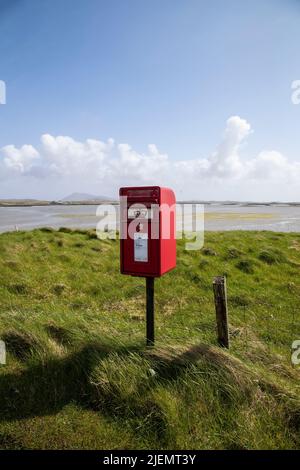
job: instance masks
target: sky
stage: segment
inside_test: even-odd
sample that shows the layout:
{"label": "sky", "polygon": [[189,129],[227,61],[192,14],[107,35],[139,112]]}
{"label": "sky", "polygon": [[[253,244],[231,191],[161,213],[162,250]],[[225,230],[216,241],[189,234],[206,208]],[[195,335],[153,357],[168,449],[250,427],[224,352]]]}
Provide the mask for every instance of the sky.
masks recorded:
{"label": "sky", "polygon": [[32,198],[61,199],[73,191],[116,197],[120,186],[156,185],[171,186],[179,199],[216,200],[300,201],[300,163],[299,140],[300,110],[300,0],[161,0],[0,0],[0,198]]}

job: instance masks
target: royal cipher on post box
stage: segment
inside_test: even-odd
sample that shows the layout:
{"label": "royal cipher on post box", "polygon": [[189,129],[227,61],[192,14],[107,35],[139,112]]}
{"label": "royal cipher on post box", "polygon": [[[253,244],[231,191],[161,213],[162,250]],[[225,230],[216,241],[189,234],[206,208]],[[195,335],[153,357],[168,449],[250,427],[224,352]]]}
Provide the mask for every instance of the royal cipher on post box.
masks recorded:
{"label": "royal cipher on post box", "polygon": [[125,187],[120,189],[120,237],[121,259],[121,273],[134,276],[153,277],[159,277],[176,267],[176,202],[174,192],[170,189],[157,186],[148,186],[146,187]]}

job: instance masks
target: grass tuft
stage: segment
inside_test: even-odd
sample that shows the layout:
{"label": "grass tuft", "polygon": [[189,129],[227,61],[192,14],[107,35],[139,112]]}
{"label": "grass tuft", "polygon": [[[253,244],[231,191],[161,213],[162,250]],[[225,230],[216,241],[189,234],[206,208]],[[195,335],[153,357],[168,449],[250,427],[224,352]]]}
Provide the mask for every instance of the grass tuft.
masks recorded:
{"label": "grass tuft", "polygon": [[55,295],[59,295],[57,296],[64,294],[62,293],[66,290],[66,286],[67,285],[60,283],[55,285],[52,287],[52,291]]}
{"label": "grass tuft", "polygon": [[8,267],[13,270],[18,270],[20,267],[19,263],[16,261],[12,260],[8,260],[4,262],[4,264],[7,268]]}
{"label": "grass tuft", "polygon": [[286,257],[280,250],[275,250],[270,248],[260,252],[258,258],[262,261],[270,265],[274,264],[278,264],[287,262],[287,258]]}
{"label": "grass tuft", "polygon": [[49,336],[57,342],[63,345],[68,345],[72,344],[72,335],[70,331],[60,326],[54,324],[50,324],[45,326],[45,328]]}
{"label": "grass tuft", "polygon": [[217,252],[211,248],[210,247],[206,247],[201,250],[201,251],[203,255],[208,256],[217,256]]}
{"label": "grass tuft", "polygon": [[243,259],[236,264],[236,267],[241,271],[248,274],[253,274],[254,272],[254,262],[248,259]]}
{"label": "grass tuft", "polygon": [[30,292],[30,287],[23,283],[15,283],[7,286],[8,291],[12,293],[12,294],[21,295],[28,295]]}
{"label": "grass tuft", "polygon": [[12,354],[17,358],[21,360],[26,360],[34,351],[38,343],[34,337],[28,333],[13,330],[9,330],[1,335],[1,339],[5,342],[7,351]]}
{"label": "grass tuft", "polygon": [[87,238],[91,240],[98,239],[98,238],[97,234],[95,230],[90,230],[86,232]]}
{"label": "grass tuft", "polygon": [[51,227],[43,227],[39,229],[40,232],[45,233],[51,233],[55,232],[55,229]]}
{"label": "grass tuft", "polygon": [[226,254],[225,259],[229,259],[228,260],[240,258],[243,254],[244,253],[240,250],[234,247],[230,247],[227,251]]}
{"label": "grass tuft", "polygon": [[60,227],[58,231],[62,233],[66,233],[71,234],[73,233],[73,230],[71,228],[65,227]]}

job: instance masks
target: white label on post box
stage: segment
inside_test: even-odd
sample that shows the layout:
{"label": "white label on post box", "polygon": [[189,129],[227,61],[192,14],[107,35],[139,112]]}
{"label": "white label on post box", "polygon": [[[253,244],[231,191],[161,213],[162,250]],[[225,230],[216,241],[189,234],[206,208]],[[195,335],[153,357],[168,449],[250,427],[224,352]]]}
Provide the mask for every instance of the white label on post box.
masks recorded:
{"label": "white label on post box", "polygon": [[148,234],[146,233],[134,233],[134,261],[139,262],[148,262]]}

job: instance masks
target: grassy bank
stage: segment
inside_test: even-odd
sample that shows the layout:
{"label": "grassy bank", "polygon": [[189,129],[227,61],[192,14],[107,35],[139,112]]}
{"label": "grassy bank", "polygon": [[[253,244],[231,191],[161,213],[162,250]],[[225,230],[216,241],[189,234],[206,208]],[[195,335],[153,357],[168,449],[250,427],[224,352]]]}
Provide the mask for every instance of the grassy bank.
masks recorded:
{"label": "grassy bank", "polygon": [[[229,449],[252,448],[300,448],[300,404],[299,387],[300,369],[290,364],[291,342],[300,338],[300,235],[265,232],[239,232],[207,233],[204,248],[199,252],[184,251],[184,241],[178,242],[178,268],[156,282],[156,347],[148,351],[144,345],[144,280],[119,275],[118,241],[98,241],[94,232],[45,230],[0,234],[0,337],[7,345],[7,365],[0,367],[0,448],[9,449],[35,448],[200,448]],[[212,277],[226,273],[228,286],[231,348],[229,353],[217,347],[215,335],[215,318],[212,294]]]}

